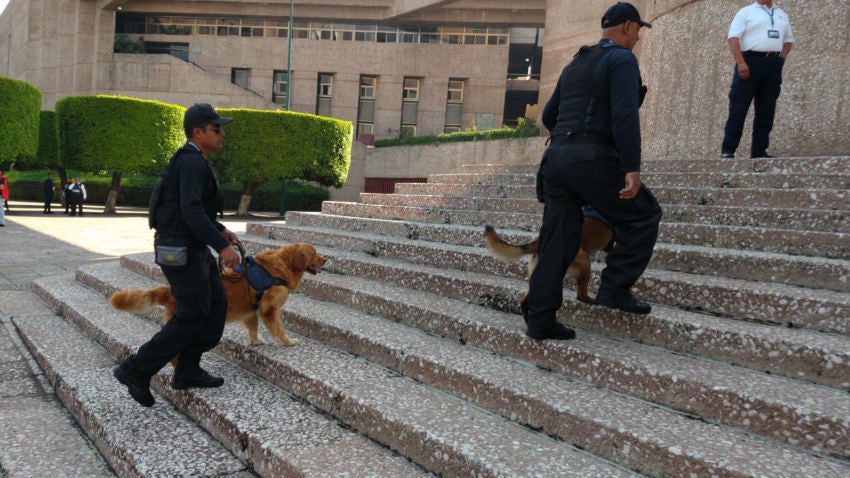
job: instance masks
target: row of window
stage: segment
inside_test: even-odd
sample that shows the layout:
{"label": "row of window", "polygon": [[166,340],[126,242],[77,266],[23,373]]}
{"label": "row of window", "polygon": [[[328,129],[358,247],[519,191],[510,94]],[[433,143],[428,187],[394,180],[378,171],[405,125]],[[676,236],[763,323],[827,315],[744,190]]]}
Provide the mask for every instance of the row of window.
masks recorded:
{"label": "row of window", "polygon": [[[346,41],[361,41],[386,43],[493,45],[504,45],[509,43],[509,28],[501,27],[414,25],[407,26],[299,21],[293,23],[292,34],[293,38],[304,39]],[[166,16],[118,12],[116,20],[116,33],[133,34],[199,35],[288,38],[289,34],[289,24],[287,19],[266,19]]]}
{"label": "row of window", "polygon": [[[377,96],[378,76],[361,75],[359,83],[359,94],[356,135],[374,135],[375,101]],[[418,120],[418,107],[421,78],[406,77],[403,81],[400,135],[416,135]],[[462,129],[462,109],[464,101],[464,91],[465,79],[449,79],[448,88],[444,132],[456,132]],[[334,73],[319,73],[317,80],[316,115],[332,117],[332,106]],[[282,105],[286,105],[288,76],[286,71],[275,70],[273,74],[272,101]],[[244,88],[248,87],[250,69],[233,68],[231,78],[233,83]]]}

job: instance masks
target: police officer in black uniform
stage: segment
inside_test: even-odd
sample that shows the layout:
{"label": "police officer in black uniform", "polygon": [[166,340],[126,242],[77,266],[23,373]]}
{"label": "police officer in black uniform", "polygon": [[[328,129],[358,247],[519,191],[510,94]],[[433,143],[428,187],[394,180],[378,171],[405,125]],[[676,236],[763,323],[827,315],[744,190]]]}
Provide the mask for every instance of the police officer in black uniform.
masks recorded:
{"label": "police officer in black uniform", "polygon": [[155,402],[149,388],[150,378],[175,356],[180,356],[172,381],[173,389],[184,389],[192,387],[220,387],[224,381],[200,368],[201,355],[218,344],[224,329],[227,303],[216,260],[207,246],[219,252],[224,267],[234,267],[240,263],[239,254],[230,246],[238,241],[237,235],[215,220],[223,198],[216,179],[207,161],[208,154],[221,148],[225,135],[221,127],[233,119],[220,116],[209,104],[195,104],[184,113],[184,128],[188,141],[172,157],[164,175],[158,205],[152,213],[156,229],[155,248],[165,246],[184,251],[185,265],[165,265],[157,259],[176,299],[176,311],[171,320],[133,355],[125,360],[112,371],[118,381],[127,387],[131,396],[143,406],[152,406]]}
{"label": "police officer in black uniform", "polygon": [[637,59],[631,51],[639,39],[639,29],[652,26],[642,21],[636,8],[629,3],[619,2],[607,10],[602,19],[603,37],[595,46],[583,46],[563,71],[556,87],[542,114],[543,123],[551,133],[551,143],[544,154],[539,173],[541,199],[545,205],[539,240],[539,261],[531,277],[528,298],[527,336],[537,339],[573,339],[575,331],[556,321],[555,316],[563,301],[563,278],[579,247],[583,216],[581,206],[590,205],[615,227],[615,243],[607,258],[596,300],[599,305],[642,314],[650,313],[651,306],[631,295],[630,289],[645,269],[652,255],[662,211],[656,199],[640,181],[641,154],[639,112],[646,89],[641,82]]}

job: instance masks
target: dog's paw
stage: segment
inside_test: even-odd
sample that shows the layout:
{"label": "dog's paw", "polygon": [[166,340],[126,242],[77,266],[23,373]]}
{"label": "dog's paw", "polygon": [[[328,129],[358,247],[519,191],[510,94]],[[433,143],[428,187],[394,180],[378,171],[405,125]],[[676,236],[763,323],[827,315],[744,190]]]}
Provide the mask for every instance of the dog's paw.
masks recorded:
{"label": "dog's paw", "polygon": [[289,338],[288,341],[284,342],[281,343],[286,346],[294,346],[298,344],[300,342],[296,339],[293,339]]}
{"label": "dog's paw", "polygon": [[254,340],[251,340],[251,345],[255,345],[253,346],[260,345],[264,345],[266,342],[261,339],[258,338]]}

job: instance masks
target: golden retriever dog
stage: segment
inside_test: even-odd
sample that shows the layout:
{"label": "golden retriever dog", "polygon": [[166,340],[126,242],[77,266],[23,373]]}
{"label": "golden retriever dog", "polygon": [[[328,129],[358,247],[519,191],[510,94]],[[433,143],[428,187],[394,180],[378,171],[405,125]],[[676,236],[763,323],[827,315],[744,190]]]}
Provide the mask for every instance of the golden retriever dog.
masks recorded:
{"label": "golden retriever dog", "polygon": [[[595,305],[595,300],[590,297],[587,292],[591,274],[589,255],[607,247],[613,239],[613,230],[603,222],[591,217],[585,217],[583,222],[580,247],[575,258],[568,268],[567,276],[577,280],[576,300]],[[486,225],[485,230],[485,236],[488,247],[497,257],[506,261],[513,262],[519,260],[522,256],[530,255],[528,266],[528,279],[537,265],[538,239],[522,245],[512,245],[503,240],[492,226]],[[524,296],[519,303],[524,315],[526,315],[526,299]]]}
{"label": "golden retriever dog", "polygon": [[[248,332],[251,344],[256,345],[265,343],[258,337],[258,323],[261,318],[268,332],[285,346],[297,345],[297,340],[290,338],[285,331],[281,317],[281,310],[291,291],[297,289],[305,273],[318,274],[326,261],[311,244],[295,243],[280,248],[261,251],[253,257],[254,262],[264,269],[270,276],[282,280],[286,285],[273,285],[262,293],[261,299],[257,303],[257,291],[249,282],[247,276],[231,269],[225,269],[220,273],[227,297],[226,323],[239,322]],[[165,307],[164,322],[169,321],[174,314],[176,303],[169,286],[162,286],[147,290],[127,290],[115,292],[109,300],[116,309],[141,314],[147,313],[158,305]]]}

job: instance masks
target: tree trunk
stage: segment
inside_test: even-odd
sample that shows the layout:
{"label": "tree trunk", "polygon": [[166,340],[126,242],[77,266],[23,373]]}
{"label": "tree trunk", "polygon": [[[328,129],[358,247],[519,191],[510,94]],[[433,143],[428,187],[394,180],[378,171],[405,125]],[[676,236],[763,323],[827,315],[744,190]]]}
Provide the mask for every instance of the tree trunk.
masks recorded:
{"label": "tree trunk", "polygon": [[241,194],[237,212],[237,216],[243,217],[248,216],[248,212],[249,206],[253,195]]}
{"label": "tree trunk", "polygon": [[103,212],[106,214],[114,214],[116,211],[116,205],[119,189],[120,191],[120,184],[122,173],[119,171],[114,171],[112,177],[112,181],[111,185]]}

